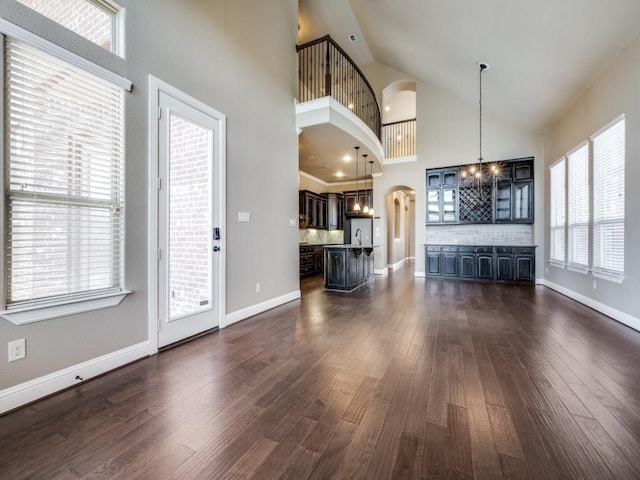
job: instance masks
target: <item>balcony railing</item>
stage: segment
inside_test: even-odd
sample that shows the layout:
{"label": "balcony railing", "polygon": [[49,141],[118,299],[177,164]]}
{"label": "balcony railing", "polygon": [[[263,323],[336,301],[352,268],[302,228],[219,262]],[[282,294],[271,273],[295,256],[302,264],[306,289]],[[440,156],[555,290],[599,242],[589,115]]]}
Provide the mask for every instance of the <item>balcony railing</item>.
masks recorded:
{"label": "balcony railing", "polygon": [[363,120],[380,140],[381,130],[381,120],[380,111],[372,88],[362,72],[340,46],[328,35],[297,47],[298,57],[299,85],[298,101],[304,102],[327,96],[331,96]]}
{"label": "balcony railing", "polygon": [[385,124],[382,127],[382,134],[383,144],[385,151],[385,159],[414,156],[416,155],[416,118],[413,119]]}

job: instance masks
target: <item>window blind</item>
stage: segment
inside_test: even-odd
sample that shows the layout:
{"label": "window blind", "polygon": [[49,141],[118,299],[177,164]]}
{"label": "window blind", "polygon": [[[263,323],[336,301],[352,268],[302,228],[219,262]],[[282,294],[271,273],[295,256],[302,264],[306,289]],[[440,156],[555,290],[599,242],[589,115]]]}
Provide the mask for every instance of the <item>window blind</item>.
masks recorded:
{"label": "window blind", "polygon": [[39,303],[58,302],[91,295],[121,291],[123,286],[124,154],[124,89],[24,43],[7,38],[5,50],[5,98],[9,152],[8,179],[6,273],[6,302],[8,307]]}
{"label": "window blind", "polygon": [[565,249],[566,237],[566,169],[565,159],[563,159],[554,164],[550,169],[550,260],[562,263],[566,261]]}
{"label": "window blind", "polygon": [[585,144],[567,155],[568,165],[568,263],[575,266],[588,268],[589,264],[590,191],[589,184],[589,143]]}
{"label": "window blind", "polygon": [[593,137],[593,159],[594,203],[593,220],[594,224],[593,241],[593,266],[595,270],[621,275],[624,273],[624,241],[625,219],[625,121],[624,117]]}

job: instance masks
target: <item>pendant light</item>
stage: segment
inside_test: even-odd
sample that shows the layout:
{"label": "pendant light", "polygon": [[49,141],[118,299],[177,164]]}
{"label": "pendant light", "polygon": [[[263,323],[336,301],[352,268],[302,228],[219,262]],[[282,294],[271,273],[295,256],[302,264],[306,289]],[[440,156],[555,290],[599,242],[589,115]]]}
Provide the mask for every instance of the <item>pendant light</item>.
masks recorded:
{"label": "pendant light", "polygon": [[360,212],[359,196],[358,183],[358,170],[359,156],[359,152],[360,146],[355,146],[356,154],[356,174],[355,178],[356,188],[356,200],[355,204],[353,208],[353,211],[358,212]]}
{"label": "pendant light", "polygon": [[370,160],[369,162],[370,166],[371,180],[371,198],[370,196],[371,202],[371,206],[369,210],[369,214],[373,217],[374,216],[373,199],[373,179],[372,172],[374,160]]}
{"label": "pendant light", "polygon": [[[367,183],[367,166],[366,166],[368,154],[363,154],[364,161],[363,161],[365,169],[365,202],[366,200],[366,196],[368,184]],[[368,202],[366,202],[363,208],[362,213],[367,214],[369,214],[370,209],[369,208]]]}
{"label": "pendant light", "polygon": [[[485,174],[483,163],[482,148],[482,75],[484,71],[490,68],[488,64],[484,62],[478,62],[477,66],[479,70],[479,155],[476,163],[468,165],[460,170],[461,184],[470,183],[468,182],[475,184],[478,188],[479,192],[481,192],[482,185]],[[494,162],[489,168],[488,174],[493,177],[494,181],[500,174],[500,165]]]}

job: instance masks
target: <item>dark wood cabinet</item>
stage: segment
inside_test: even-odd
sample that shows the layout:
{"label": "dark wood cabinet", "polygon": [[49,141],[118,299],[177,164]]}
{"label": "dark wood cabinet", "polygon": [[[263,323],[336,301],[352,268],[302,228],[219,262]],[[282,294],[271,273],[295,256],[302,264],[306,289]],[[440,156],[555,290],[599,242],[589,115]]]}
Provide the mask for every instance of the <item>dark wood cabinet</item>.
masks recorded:
{"label": "dark wood cabinet", "polygon": [[299,220],[300,228],[306,228],[327,229],[327,200],[325,196],[307,190],[299,191]]}
{"label": "dark wood cabinet", "polygon": [[367,247],[362,248],[343,246],[337,246],[333,247],[329,246],[324,249],[326,266],[324,280],[325,288],[330,290],[351,291],[367,282],[373,273],[373,247]]}
{"label": "dark wood cabinet", "polygon": [[460,247],[458,255],[459,269],[459,276],[462,278],[475,278],[476,274],[476,255],[473,247]]}
{"label": "dark wood cabinet", "polygon": [[441,264],[440,257],[440,247],[427,247],[426,256],[426,276],[441,276],[442,274]]}
{"label": "dark wood cabinet", "polygon": [[299,271],[301,277],[317,274],[323,272],[324,263],[323,246],[319,245],[299,245],[300,264]]}
{"label": "dark wood cabinet", "polygon": [[426,184],[427,186],[427,223],[458,223],[458,168],[450,169],[443,169],[427,170]]}
{"label": "dark wood cabinet", "polygon": [[344,195],[337,193],[329,193],[327,196],[327,230],[343,230],[344,218]]}
{"label": "dark wood cabinet", "polygon": [[[362,209],[364,205],[372,206],[373,194],[373,190],[369,189],[368,190],[348,191],[343,191],[344,203],[344,212],[346,217],[356,217],[361,216],[366,217],[371,215],[362,213]],[[359,212],[353,209],[357,201],[359,202],[361,210]]]}
{"label": "dark wood cabinet", "polygon": [[534,194],[533,157],[499,162],[501,165],[499,177],[495,179],[486,173],[480,185],[461,178],[460,172],[463,167],[455,167],[426,170],[426,224],[459,224],[504,223],[534,223]]}
{"label": "dark wood cabinet", "polygon": [[535,278],[535,247],[487,246],[463,246],[425,245],[425,273],[427,277],[442,277],[462,279],[488,280],[510,282],[533,282]]}

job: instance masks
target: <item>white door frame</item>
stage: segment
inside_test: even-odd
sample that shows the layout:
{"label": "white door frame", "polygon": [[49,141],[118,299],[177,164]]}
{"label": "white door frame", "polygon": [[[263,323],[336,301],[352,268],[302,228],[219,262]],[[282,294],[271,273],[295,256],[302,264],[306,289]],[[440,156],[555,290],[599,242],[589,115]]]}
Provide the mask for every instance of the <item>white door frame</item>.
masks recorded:
{"label": "white door frame", "polygon": [[217,171],[213,171],[214,179],[214,207],[218,215],[221,232],[218,277],[213,279],[214,283],[214,300],[219,310],[219,327],[223,328],[226,324],[225,286],[226,270],[226,127],[226,116],[209,106],[151,75],[149,75],[149,95],[148,130],[149,145],[148,168],[148,326],[149,355],[158,353],[158,234],[158,161],[159,151],[158,144],[159,138],[158,117],[159,93],[163,92],[183,102],[217,120],[218,124],[220,141],[217,153],[219,159]]}

